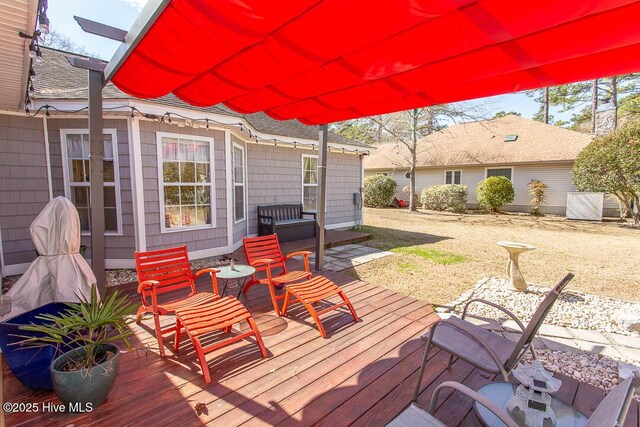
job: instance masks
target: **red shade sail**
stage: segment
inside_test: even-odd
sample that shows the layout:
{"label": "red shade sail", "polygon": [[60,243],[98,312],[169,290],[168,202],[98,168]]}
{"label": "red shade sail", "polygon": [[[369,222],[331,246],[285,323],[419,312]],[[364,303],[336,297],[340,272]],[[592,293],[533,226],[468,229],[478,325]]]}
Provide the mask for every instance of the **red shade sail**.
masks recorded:
{"label": "red shade sail", "polygon": [[171,0],[161,13],[155,15],[138,43],[126,51],[126,58],[112,76],[113,83],[128,94],[143,98],[159,97],[171,92],[186,102],[199,107],[222,103],[241,113],[264,112],[277,119],[297,119],[306,124],[321,124],[353,118],[530,89],[607,76],[640,71],[640,1],[622,0],[376,0]]}

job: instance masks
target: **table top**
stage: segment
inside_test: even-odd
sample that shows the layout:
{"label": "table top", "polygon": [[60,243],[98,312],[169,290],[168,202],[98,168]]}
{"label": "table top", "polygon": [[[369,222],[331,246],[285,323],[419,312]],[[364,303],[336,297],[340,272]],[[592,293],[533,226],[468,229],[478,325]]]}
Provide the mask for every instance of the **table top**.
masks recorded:
{"label": "table top", "polygon": [[[518,425],[525,426],[524,419],[524,413],[518,409],[515,413],[506,410],[507,404],[514,395],[519,384],[515,384],[506,382],[495,382],[482,386],[478,391],[478,393],[495,403],[499,407],[509,414]],[[581,427],[585,425],[588,420],[584,415],[574,408],[561,400],[551,395],[551,408],[557,418],[557,422],[554,426],[547,418],[544,423],[544,427]],[[484,407],[476,402],[474,408],[478,418],[488,426],[493,427],[502,427],[506,425]]]}
{"label": "table top", "polygon": [[225,280],[234,279],[238,279],[246,277],[251,275],[255,273],[255,268],[251,266],[239,264],[235,264],[233,271],[230,265],[215,267],[221,271],[217,275],[218,278]]}

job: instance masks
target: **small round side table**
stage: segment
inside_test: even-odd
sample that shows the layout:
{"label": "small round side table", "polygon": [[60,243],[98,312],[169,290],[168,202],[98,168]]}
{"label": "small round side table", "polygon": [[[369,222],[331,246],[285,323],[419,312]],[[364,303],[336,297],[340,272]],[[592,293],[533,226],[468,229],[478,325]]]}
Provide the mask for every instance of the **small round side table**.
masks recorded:
{"label": "small round side table", "polygon": [[[248,278],[254,274],[256,270],[251,266],[239,264],[235,264],[233,268],[229,265],[217,268],[221,271],[216,276],[224,282],[220,296],[224,296],[228,290],[238,290],[237,294],[237,298],[240,299],[243,288]],[[235,285],[229,287],[229,282],[235,282]]]}

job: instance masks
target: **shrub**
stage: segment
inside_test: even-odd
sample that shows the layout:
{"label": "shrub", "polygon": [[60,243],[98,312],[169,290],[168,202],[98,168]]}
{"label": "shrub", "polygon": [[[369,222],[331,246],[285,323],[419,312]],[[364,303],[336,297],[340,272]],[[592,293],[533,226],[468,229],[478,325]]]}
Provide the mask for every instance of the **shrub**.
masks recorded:
{"label": "shrub", "polygon": [[370,207],[387,207],[395,194],[397,189],[397,184],[395,180],[389,176],[379,175],[373,175],[364,179],[364,188],[363,201],[365,206]]}
{"label": "shrub", "polygon": [[493,212],[497,212],[505,205],[513,201],[515,195],[512,183],[508,178],[501,176],[494,176],[488,178],[481,182],[477,188],[478,203],[482,207]]}
{"label": "shrub", "polygon": [[539,180],[532,180],[529,184],[529,194],[533,197],[530,202],[532,206],[532,213],[535,215],[540,215],[540,207],[545,201],[545,197],[544,192],[547,187],[545,183]]}
{"label": "shrub", "polygon": [[423,189],[421,196],[421,202],[424,208],[433,210],[459,212],[460,213],[465,211],[467,202],[467,186],[461,185],[437,185]]}
{"label": "shrub", "polygon": [[579,191],[588,191],[605,192],[615,196],[627,212],[631,213],[636,227],[640,227],[640,210],[634,211],[631,206],[640,206],[640,122],[630,122],[623,127],[611,133],[596,138],[577,156],[573,169],[573,181]]}

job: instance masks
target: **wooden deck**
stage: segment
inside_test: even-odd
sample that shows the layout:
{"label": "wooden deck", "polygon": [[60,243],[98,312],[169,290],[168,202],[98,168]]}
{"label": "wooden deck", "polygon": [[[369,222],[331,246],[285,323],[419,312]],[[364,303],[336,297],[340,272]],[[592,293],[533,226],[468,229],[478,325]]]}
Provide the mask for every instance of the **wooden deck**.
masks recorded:
{"label": "wooden deck", "polygon": [[[185,336],[179,355],[173,355],[169,349],[166,359],[159,358],[149,319],[136,327],[133,343],[140,351],[123,354],[119,374],[108,401],[91,414],[55,414],[51,413],[5,414],[6,425],[145,425],[274,425],[305,426],[314,424],[329,426],[357,425],[369,427],[383,425],[393,418],[410,402],[423,349],[419,336],[438,318],[429,304],[351,278],[341,273],[326,273],[329,277],[344,287],[362,320],[355,325],[346,310],[333,311],[323,318],[330,338],[322,339],[307,313],[298,304],[286,319],[273,315],[265,288],[257,286],[250,290],[246,303],[256,318],[270,356],[262,360],[255,342],[243,341],[207,355],[213,382],[206,387],[192,347]],[[474,388],[491,381],[491,377],[460,361],[455,362],[450,370],[446,370],[447,354],[433,350],[424,379],[420,405],[427,406],[434,388],[443,381],[456,380]],[[469,400],[457,394],[448,394],[436,413],[449,426],[468,426],[479,425]],[[603,396],[599,389],[565,377],[559,396],[589,415]],[[5,365],[3,369],[4,399],[9,402],[59,402],[53,392],[31,392],[20,385]],[[625,427],[638,427],[638,402],[634,403]],[[195,408],[205,404],[199,415]]]}

